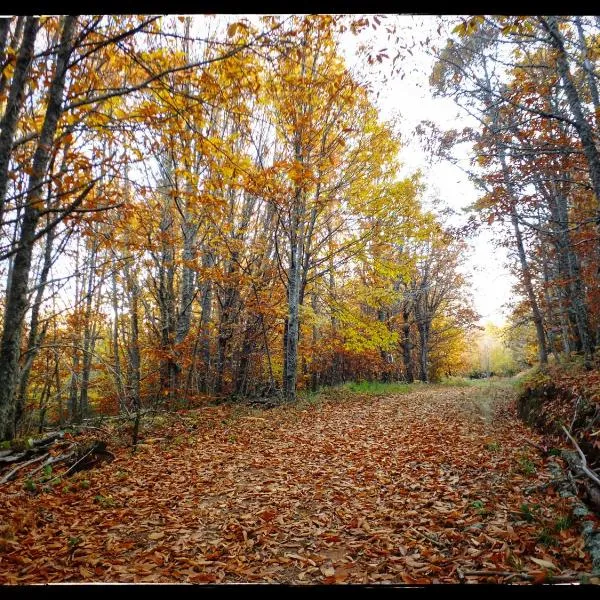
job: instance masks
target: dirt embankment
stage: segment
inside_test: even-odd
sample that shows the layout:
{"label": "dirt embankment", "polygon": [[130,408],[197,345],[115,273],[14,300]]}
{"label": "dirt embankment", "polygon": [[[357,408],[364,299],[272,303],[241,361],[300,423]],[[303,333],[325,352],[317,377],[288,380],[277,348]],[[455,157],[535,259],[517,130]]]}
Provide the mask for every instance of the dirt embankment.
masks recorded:
{"label": "dirt embankment", "polygon": [[517,399],[517,412],[522,419],[545,435],[543,453],[557,453],[565,460],[565,468],[556,470],[557,488],[563,497],[576,496],[582,501],[575,506],[573,514],[579,519],[586,546],[596,570],[600,569],[600,531],[597,525],[597,519],[600,514],[600,392],[598,382],[599,374],[598,370],[590,372],[566,372],[555,367],[547,373],[538,374],[525,383],[524,389]]}
{"label": "dirt embankment", "polygon": [[539,374],[526,383],[517,401],[518,414],[524,421],[548,437],[547,445],[562,445],[566,443],[576,452],[573,442],[569,441],[564,430],[566,428],[576,442],[586,458],[587,464],[591,469],[597,469],[600,465],[600,393],[595,382],[598,373],[578,373],[567,375],[552,372]]}

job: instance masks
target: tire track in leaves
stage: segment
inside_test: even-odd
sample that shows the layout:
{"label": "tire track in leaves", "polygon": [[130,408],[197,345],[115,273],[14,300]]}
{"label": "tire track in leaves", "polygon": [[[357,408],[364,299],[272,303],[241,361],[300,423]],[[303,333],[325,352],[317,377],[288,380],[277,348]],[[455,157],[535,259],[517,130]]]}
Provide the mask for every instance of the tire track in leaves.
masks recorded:
{"label": "tire track in leaves", "polygon": [[283,407],[264,413],[211,407],[183,414],[144,443],[135,457],[122,449],[114,462],[35,496],[21,489],[17,482],[3,488],[0,512],[0,583],[20,583],[66,581],[360,583],[384,582],[415,583],[474,581],[513,581],[509,576],[464,576],[464,572],[481,571],[525,572],[540,580],[547,573],[564,575],[590,571],[590,562],[578,533],[566,520],[570,505],[547,488],[528,496],[525,489],[550,480],[547,468],[525,440],[538,441],[536,435],[516,419],[510,398],[489,399],[475,388],[429,388],[404,395],[384,397],[341,396],[335,401],[304,407]]}

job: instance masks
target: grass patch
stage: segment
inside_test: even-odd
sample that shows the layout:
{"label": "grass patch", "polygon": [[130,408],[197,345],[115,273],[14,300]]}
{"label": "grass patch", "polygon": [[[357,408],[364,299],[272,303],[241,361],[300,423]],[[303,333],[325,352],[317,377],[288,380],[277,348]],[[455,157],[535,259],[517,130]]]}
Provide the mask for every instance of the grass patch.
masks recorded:
{"label": "grass patch", "polygon": [[536,473],[536,469],[535,465],[528,457],[524,456],[520,456],[518,459],[518,471],[525,475],[533,475]]}
{"label": "grass patch", "polygon": [[484,446],[487,451],[494,453],[499,451],[501,447],[499,442],[495,441],[491,441],[487,442]]}
{"label": "grass patch", "polygon": [[537,537],[537,542],[548,547],[552,546],[556,546],[559,544],[557,539],[555,538],[554,533],[550,528],[544,527]]}
{"label": "grass patch", "polygon": [[519,382],[519,374],[512,377],[506,377],[494,376],[487,378],[472,379],[467,377],[452,376],[441,379],[438,385],[450,387],[465,387],[488,388],[499,388],[516,387]]}
{"label": "grass patch", "polygon": [[347,383],[342,386],[342,389],[354,393],[372,395],[403,394],[413,391],[423,384],[417,383],[412,384],[397,382],[386,383],[380,382],[371,382],[364,381],[360,382],[353,382]]}

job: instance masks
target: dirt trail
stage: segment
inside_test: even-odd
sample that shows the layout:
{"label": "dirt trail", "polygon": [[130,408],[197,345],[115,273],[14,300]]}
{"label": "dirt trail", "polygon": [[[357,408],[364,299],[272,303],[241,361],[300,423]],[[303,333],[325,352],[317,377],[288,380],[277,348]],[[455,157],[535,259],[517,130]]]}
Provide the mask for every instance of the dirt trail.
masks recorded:
{"label": "dirt trail", "polygon": [[[523,581],[519,578],[467,575],[474,571],[526,572],[537,578],[547,571],[560,575],[591,571],[578,531],[567,521],[570,505],[549,487],[539,489],[550,477],[544,461],[525,440],[539,441],[536,435],[516,419],[511,400],[493,389],[436,387],[387,397],[348,396],[322,404],[235,415],[223,408],[199,410],[181,417],[174,427],[159,434],[163,439],[150,440],[133,459],[124,449],[114,462],[45,493],[33,495],[14,483],[0,491],[0,584],[50,581],[261,582],[316,583]],[[527,488],[538,488],[528,496]]]}

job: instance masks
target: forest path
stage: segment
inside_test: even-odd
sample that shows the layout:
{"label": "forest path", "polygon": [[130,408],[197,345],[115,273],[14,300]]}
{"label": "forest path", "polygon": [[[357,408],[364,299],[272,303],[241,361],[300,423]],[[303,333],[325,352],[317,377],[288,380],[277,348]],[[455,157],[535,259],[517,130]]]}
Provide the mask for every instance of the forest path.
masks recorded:
{"label": "forest path", "polygon": [[[135,456],[122,449],[113,463],[79,475],[48,491],[33,495],[15,482],[0,491],[0,584],[56,581],[361,583],[382,582],[411,583],[458,582],[472,571],[527,572],[536,579],[546,571],[563,576],[591,569],[577,530],[566,520],[571,506],[549,487],[539,489],[550,478],[545,460],[526,440],[539,442],[539,437],[516,418],[510,392],[490,388],[418,386],[415,392],[394,396],[334,395],[330,401],[262,411],[217,407],[188,412],[177,418],[153,439],[147,439]],[[466,576],[466,581],[524,581],[519,577]],[[526,488],[538,488],[528,496]]]}

